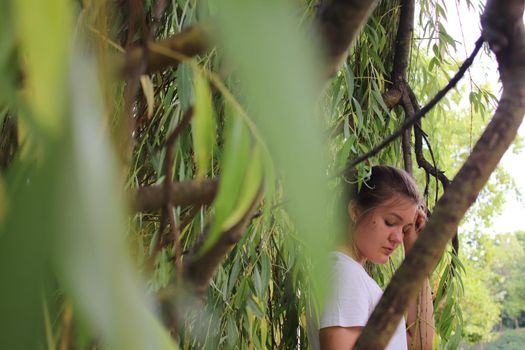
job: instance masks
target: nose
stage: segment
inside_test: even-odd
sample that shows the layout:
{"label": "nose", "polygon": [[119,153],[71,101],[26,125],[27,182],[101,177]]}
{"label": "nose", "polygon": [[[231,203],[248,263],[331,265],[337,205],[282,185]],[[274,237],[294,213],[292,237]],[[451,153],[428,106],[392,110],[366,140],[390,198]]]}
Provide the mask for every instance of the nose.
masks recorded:
{"label": "nose", "polygon": [[400,229],[396,229],[391,232],[390,237],[389,237],[391,242],[397,245],[401,243],[403,239],[403,235],[402,228],[398,228]]}

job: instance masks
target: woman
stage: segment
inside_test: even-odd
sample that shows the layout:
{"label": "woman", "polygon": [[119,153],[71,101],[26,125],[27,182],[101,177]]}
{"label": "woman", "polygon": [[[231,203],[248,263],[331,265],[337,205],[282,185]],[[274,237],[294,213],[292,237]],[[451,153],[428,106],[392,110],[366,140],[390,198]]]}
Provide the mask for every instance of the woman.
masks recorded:
{"label": "woman", "polygon": [[[370,178],[362,185],[358,194],[347,198],[347,214],[349,219],[348,232],[345,242],[332,254],[334,259],[334,285],[320,318],[319,340],[322,350],[341,349],[351,350],[383,292],[375,281],[368,275],[363,266],[366,261],[381,265],[388,262],[390,256],[402,243],[406,254],[411,249],[419,233],[426,223],[426,215],[422,209],[421,198],[414,180],[406,171],[387,166],[373,166]],[[393,350],[404,349],[432,349],[432,341],[434,328],[432,298],[427,278],[417,299],[411,302],[408,309],[406,322],[402,319],[386,349]]]}

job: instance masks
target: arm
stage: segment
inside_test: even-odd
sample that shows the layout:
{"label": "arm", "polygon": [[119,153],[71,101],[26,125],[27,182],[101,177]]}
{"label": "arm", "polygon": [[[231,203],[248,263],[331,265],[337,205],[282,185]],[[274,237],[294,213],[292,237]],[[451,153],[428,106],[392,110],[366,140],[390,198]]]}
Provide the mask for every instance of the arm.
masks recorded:
{"label": "arm", "polygon": [[[433,304],[431,291],[428,278],[424,282],[418,295],[417,299],[410,302],[408,307],[407,322],[407,341],[409,349],[424,350],[431,350],[433,341],[434,331]],[[405,255],[410,251],[420,231],[424,228],[426,221],[426,216],[423,212],[418,210],[415,221],[414,229],[408,231],[404,239]]]}
{"label": "arm", "polygon": [[363,268],[356,263],[350,263],[341,253],[334,265],[332,280],[330,284],[332,288],[327,295],[319,320],[319,344],[321,350],[348,350],[352,349],[367,321],[370,311],[369,295],[363,278],[366,274]]}
{"label": "arm", "polygon": [[320,329],[319,333],[319,337],[320,345],[321,350],[338,350],[343,349],[348,350],[352,349],[357,339],[363,328],[364,327],[328,327]]}
{"label": "arm", "polygon": [[407,318],[407,341],[409,349],[424,350],[431,350],[432,346],[434,331],[433,306],[431,291],[428,280],[426,279],[418,295],[417,300],[414,300],[409,304]]}

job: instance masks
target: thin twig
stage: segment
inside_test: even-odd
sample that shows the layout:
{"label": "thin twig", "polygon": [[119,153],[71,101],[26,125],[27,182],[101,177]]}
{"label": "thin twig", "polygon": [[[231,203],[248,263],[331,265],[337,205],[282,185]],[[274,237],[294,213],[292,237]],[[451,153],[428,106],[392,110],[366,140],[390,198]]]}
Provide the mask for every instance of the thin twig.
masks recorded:
{"label": "thin twig", "polygon": [[164,161],[165,177],[162,186],[164,203],[162,207],[162,211],[155,249],[149,260],[154,263],[156,257],[165,244],[164,239],[164,233],[167,223],[170,225],[170,231],[175,247],[175,260],[177,272],[177,276],[181,276],[179,275],[180,261],[180,246],[178,240],[178,231],[173,214],[173,208],[174,206],[171,200],[171,195],[173,191],[173,186],[172,179],[173,175],[172,171],[174,158],[173,153],[173,146],[178,136],[181,132],[188,124],[193,114],[193,109],[190,107],[184,115],[181,121],[174,130],[168,137],[165,143],[166,150],[165,163]]}
{"label": "thin twig", "polygon": [[368,152],[348,162],[345,168],[337,173],[338,176],[345,174],[349,169],[353,168],[358,164],[372,156],[376,155],[378,153],[390,143],[398,137],[403,134],[403,132],[424,116],[445,96],[447,92],[453,88],[462,77],[472,63],[475,57],[479,51],[484,41],[485,40],[481,37],[475,42],[475,47],[471,54],[462,65],[456,74],[443,89],[439,91],[429,103],[411,117],[407,118],[399,128],[386,138],[378,145]]}
{"label": "thin twig", "polygon": [[191,106],[185,113],[181,121],[168,138],[166,142],[165,174],[165,178],[163,184],[164,192],[165,208],[163,213],[169,222],[170,228],[170,234],[174,240],[175,265],[178,279],[182,276],[182,272],[181,253],[179,237],[179,230],[176,224],[173,209],[173,205],[171,201],[172,186],[173,168],[174,157],[173,152],[173,145],[183,129],[188,125],[193,115],[193,109]]}

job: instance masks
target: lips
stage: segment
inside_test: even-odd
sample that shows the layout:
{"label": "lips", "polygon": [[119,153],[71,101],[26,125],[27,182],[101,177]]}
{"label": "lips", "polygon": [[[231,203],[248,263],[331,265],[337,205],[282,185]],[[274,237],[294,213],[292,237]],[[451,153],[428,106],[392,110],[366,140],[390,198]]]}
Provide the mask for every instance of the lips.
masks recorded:
{"label": "lips", "polygon": [[383,247],[383,248],[387,253],[389,256],[394,250],[394,249],[389,247]]}

